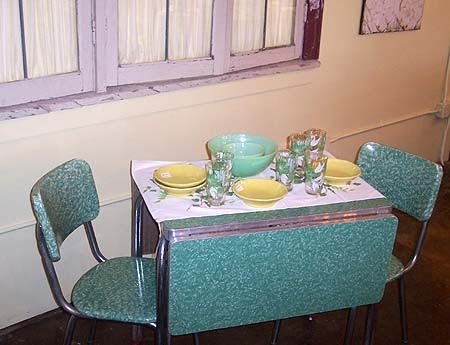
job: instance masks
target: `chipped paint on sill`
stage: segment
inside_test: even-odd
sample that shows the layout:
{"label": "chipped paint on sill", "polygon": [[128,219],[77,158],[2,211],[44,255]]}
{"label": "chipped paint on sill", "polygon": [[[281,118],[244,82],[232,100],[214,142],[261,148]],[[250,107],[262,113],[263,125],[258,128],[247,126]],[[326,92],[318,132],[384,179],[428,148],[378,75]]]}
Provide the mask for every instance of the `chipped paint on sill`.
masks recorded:
{"label": "chipped paint on sill", "polygon": [[173,80],[161,82],[156,82],[136,84],[112,87],[108,88],[106,93],[98,93],[92,92],[62,97],[48,100],[44,100],[18,105],[0,108],[0,121],[16,119],[31,116],[46,114],[57,111],[128,99],[153,95],[161,93],[185,89],[200,86],[204,86],[227,82],[278,74],[282,73],[286,73],[320,67],[320,62],[315,60],[309,61],[295,60],[247,69],[216,76],[209,76],[197,78],[190,78]]}

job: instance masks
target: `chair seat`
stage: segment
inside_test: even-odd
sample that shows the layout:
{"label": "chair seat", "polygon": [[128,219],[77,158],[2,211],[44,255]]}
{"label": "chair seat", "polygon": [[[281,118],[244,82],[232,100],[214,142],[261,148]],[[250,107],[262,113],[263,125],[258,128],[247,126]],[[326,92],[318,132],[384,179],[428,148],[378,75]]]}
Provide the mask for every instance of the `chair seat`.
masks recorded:
{"label": "chair seat", "polygon": [[126,257],[120,257],[106,261],[95,266],[82,276],[75,285],[72,292],[72,303],[79,312],[89,317],[110,320],[142,324],[156,323],[156,275],[155,260],[146,258]]}
{"label": "chair seat", "polygon": [[392,255],[389,263],[387,280],[388,282],[396,279],[402,275],[404,269],[404,265],[402,263],[396,256]]}

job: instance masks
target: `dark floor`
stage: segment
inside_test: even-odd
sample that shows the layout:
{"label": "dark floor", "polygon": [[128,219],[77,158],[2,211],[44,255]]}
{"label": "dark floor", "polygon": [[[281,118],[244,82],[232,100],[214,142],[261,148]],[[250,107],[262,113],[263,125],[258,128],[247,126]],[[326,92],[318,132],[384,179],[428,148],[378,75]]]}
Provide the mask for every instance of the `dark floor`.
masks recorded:
{"label": "dark floor", "polygon": [[[406,276],[407,298],[410,338],[410,345],[450,345],[450,165],[447,165],[443,183],[429,230],[422,257],[416,267]],[[312,322],[305,317],[289,319],[283,322],[279,341],[279,345],[318,344],[342,344],[347,311],[337,311],[313,316]],[[0,345],[43,345],[62,344],[67,316],[58,310],[0,331]],[[200,334],[201,345],[239,344],[265,345],[270,343],[272,323],[263,323],[254,325],[208,332]],[[379,307],[378,320],[375,332],[375,344],[380,345],[400,344],[400,331],[396,284],[392,283],[387,286],[384,298]],[[98,322],[95,344],[131,344],[131,326],[122,324],[109,322]],[[400,214],[400,223],[395,252],[401,258],[407,258],[415,239],[416,231],[410,231],[415,222]],[[364,331],[365,308],[359,308],[353,344],[361,344]],[[86,321],[80,321],[74,337],[73,344],[85,344],[89,325]],[[191,335],[173,338],[173,345],[193,344]],[[146,329],[144,333],[145,344],[153,344],[153,333]]]}

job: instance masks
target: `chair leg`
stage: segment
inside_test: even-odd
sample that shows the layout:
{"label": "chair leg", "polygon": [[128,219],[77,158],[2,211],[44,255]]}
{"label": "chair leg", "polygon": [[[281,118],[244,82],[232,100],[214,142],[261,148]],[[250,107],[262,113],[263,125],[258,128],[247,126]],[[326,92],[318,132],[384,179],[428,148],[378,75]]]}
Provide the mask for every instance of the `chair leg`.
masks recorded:
{"label": "chair leg", "polygon": [[351,345],[353,336],[354,328],[357,313],[357,309],[356,307],[352,307],[349,311],[348,316],[345,334],[344,345]]}
{"label": "chair leg", "polygon": [[280,329],[281,324],[281,320],[276,320],[274,323],[274,324],[272,332],[271,345],[276,345],[278,340],[278,337]]}
{"label": "chair leg", "polygon": [[[163,329],[159,327],[158,326],[155,333],[156,337],[156,342],[154,342],[158,345],[172,345],[171,336],[167,329]],[[195,337],[194,340],[195,342]]]}
{"label": "chair leg", "polygon": [[[131,334],[132,338],[131,343],[133,345],[141,345],[142,343],[143,337],[142,332],[142,328],[140,325],[134,324],[131,329]],[[156,332],[155,333],[156,335]],[[156,344],[156,341],[155,342]]]}
{"label": "chair leg", "polygon": [[94,345],[94,343],[96,331],[97,320],[95,319],[91,321],[91,325],[88,339],[87,344],[88,345]]}
{"label": "chair leg", "polygon": [[194,345],[200,345],[199,333],[198,335],[198,333],[194,333],[193,336],[194,341]]}
{"label": "chair leg", "polygon": [[71,315],[67,325],[64,339],[64,345],[71,345],[72,340],[76,324],[78,320],[77,316]]}
{"label": "chair leg", "polygon": [[374,324],[376,320],[377,305],[375,304],[371,304],[373,305],[369,305],[367,313],[366,327],[365,334],[364,345],[372,345],[373,343],[374,333],[373,328],[374,330]]}
{"label": "chair leg", "polygon": [[399,297],[400,317],[401,321],[402,343],[403,344],[408,344],[408,337],[407,322],[406,303],[405,286],[404,277],[402,276],[398,279]]}

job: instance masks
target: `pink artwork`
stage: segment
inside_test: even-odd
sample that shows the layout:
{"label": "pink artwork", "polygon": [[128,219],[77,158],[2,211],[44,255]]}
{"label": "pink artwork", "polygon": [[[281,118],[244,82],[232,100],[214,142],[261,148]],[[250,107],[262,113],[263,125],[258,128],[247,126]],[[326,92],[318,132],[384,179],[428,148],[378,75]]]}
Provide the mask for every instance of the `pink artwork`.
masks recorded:
{"label": "pink artwork", "polygon": [[365,0],[364,3],[361,21],[360,34],[367,34],[389,32],[413,30],[419,30],[420,28],[423,14],[424,0]]}

